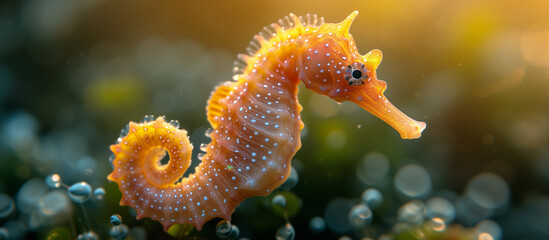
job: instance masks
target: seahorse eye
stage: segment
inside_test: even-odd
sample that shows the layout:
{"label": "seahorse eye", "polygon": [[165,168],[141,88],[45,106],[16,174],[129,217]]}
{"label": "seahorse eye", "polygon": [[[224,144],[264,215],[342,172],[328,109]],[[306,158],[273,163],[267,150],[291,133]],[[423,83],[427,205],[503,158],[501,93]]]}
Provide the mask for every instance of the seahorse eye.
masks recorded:
{"label": "seahorse eye", "polygon": [[357,79],[361,78],[362,74],[363,73],[359,70],[354,70],[352,73],[352,77],[356,79]]}
{"label": "seahorse eye", "polygon": [[368,78],[367,74],[366,73],[365,65],[361,63],[357,62],[356,62],[346,67],[345,73],[345,80],[347,80],[349,85],[360,85],[364,84],[364,82],[363,78]]}

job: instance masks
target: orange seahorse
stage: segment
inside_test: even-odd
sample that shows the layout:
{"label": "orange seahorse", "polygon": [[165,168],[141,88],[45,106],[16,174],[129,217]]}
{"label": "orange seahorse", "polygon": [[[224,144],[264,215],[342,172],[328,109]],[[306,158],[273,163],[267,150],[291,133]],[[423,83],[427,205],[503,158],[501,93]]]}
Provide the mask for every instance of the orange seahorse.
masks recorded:
{"label": "orange seahorse", "polygon": [[[149,217],[160,222],[166,231],[173,224],[190,223],[200,230],[205,222],[216,217],[230,220],[236,206],[245,199],[254,196],[265,196],[284,182],[289,175],[291,159],[300,147],[300,131],[304,126],[300,118],[301,106],[297,100],[298,86],[300,80],[309,89],[338,101],[351,101],[383,120],[397,130],[404,139],[418,138],[426,125],[410,118],[393,106],[383,95],[387,83],[377,79],[376,70],[382,58],[381,50],[373,50],[364,55],[359,54],[349,29],[358,12],[354,11],[343,22],[336,24],[325,24],[322,18],[312,15],[298,17],[292,14],[267,27],[251,41],[247,55],[240,54],[235,62],[233,81],[224,82],[213,91],[207,105],[207,118],[212,127],[210,143],[201,149],[205,152],[194,173],[178,182],[190,164],[192,147],[186,135],[186,131],[167,123],[163,117],[140,123],[130,122],[127,135],[119,139],[117,144],[110,147],[114,155],[112,162],[114,170],[107,178],[117,183],[122,194],[121,205],[128,205],[136,209],[138,218]],[[170,161],[163,166],[160,162],[166,151],[169,155]]]}

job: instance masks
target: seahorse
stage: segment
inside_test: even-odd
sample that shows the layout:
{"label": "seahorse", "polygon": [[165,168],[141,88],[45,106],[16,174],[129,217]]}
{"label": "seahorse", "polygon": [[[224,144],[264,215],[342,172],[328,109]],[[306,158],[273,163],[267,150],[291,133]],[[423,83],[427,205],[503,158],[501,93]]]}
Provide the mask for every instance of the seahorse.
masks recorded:
{"label": "seahorse", "polygon": [[[305,87],[339,102],[351,101],[383,120],[399,132],[403,139],[419,138],[426,124],[412,119],[400,111],[385,98],[386,82],[377,79],[376,70],[382,59],[381,50],[373,50],[364,55],[359,54],[349,29],[358,12],[354,11],[343,21],[336,24],[324,23],[323,18],[310,14],[300,17],[292,14],[266,27],[251,41],[246,54],[239,54],[235,62],[233,81],[225,82],[215,88],[207,103],[207,118],[211,126],[211,142],[201,148],[205,152],[200,157],[202,161],[195,169],[195,173],[182,177],[191,162],[191,146],[185,131],[169,123],[162,117],[138,123],[130,122],[127,134],[118,139],[118,143],[109,147],[115,156],[112,162],[114,169],[107,179],[117,183],[122,194],[120,204],[132,206],[137,212],[137,218],[149,217],[160,222],[166,230],[174,224],[192,224],[199,231],[205,222],[217,217],[229,220],[239,203],[248,197],[268,195],[288,178],[291,167],[291,159],[301,146],[300,131],[304,125],[300,117],[301,106],[297,97],[299,83],[303,82]],[[160,162],[166,152],[169,156],[169,161],[166,165]]]}

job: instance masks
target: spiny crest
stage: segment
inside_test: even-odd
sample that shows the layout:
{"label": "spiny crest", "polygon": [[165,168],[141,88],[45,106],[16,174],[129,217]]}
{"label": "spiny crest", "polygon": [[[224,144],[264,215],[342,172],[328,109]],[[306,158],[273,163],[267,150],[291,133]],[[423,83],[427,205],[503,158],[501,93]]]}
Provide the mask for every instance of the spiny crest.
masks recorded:
{"label": "spiny crest", "polygon": [[307,14],[304,16],[299,16],[299,17],[292,13],[285,17],[278,20],[278,22],[269,25],[264,27],[262,31],[256,34],[250,42],[246,50],[246,54],[238,54],[237,58],[233,65],[233,74],[236,75],[243,73],[247,66],[247,59],[257,53],[261,48],[261,43],[268,41],[272,38],[276,36],[279,30],[285,31],[299,27],[306,27],[310,26],[315,27],[319,27],[323,25],[324,21],[323,17],[319,17],[315,14]]}

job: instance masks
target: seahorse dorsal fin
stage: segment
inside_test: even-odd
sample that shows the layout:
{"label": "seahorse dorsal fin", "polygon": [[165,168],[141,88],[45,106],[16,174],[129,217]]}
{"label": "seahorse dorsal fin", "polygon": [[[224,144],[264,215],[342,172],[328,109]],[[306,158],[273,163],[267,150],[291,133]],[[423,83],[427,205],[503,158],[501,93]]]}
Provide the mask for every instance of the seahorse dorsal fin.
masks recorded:
{"label": "seahorse dorsal fin", "polygon": [[299,17],[292,13],[280,19],[276,22],[272,24],[265,26],[262,31],[255,35],[250,42],[246,50],[246,54],[239,54],[233,65],[233,75],[242,74],[248,65],[247,59],[251,56],[255,55],[261,48],[281,31],[287,31],[299,27],[319,27],[325,23],[323,17],[319,17],[315,14],[307,14]]}
{"label": "seahorse dorsal fin", "polygon": [[207,110],[207,118],[213,128],[216,128],[218,125],[218,121],[217,117],[222,115],[223,112],[227,105],[221,102],[221,101],[231,94],[233,82],[224,82],[224,83],[216,87],[212,93],[208,101]]}

